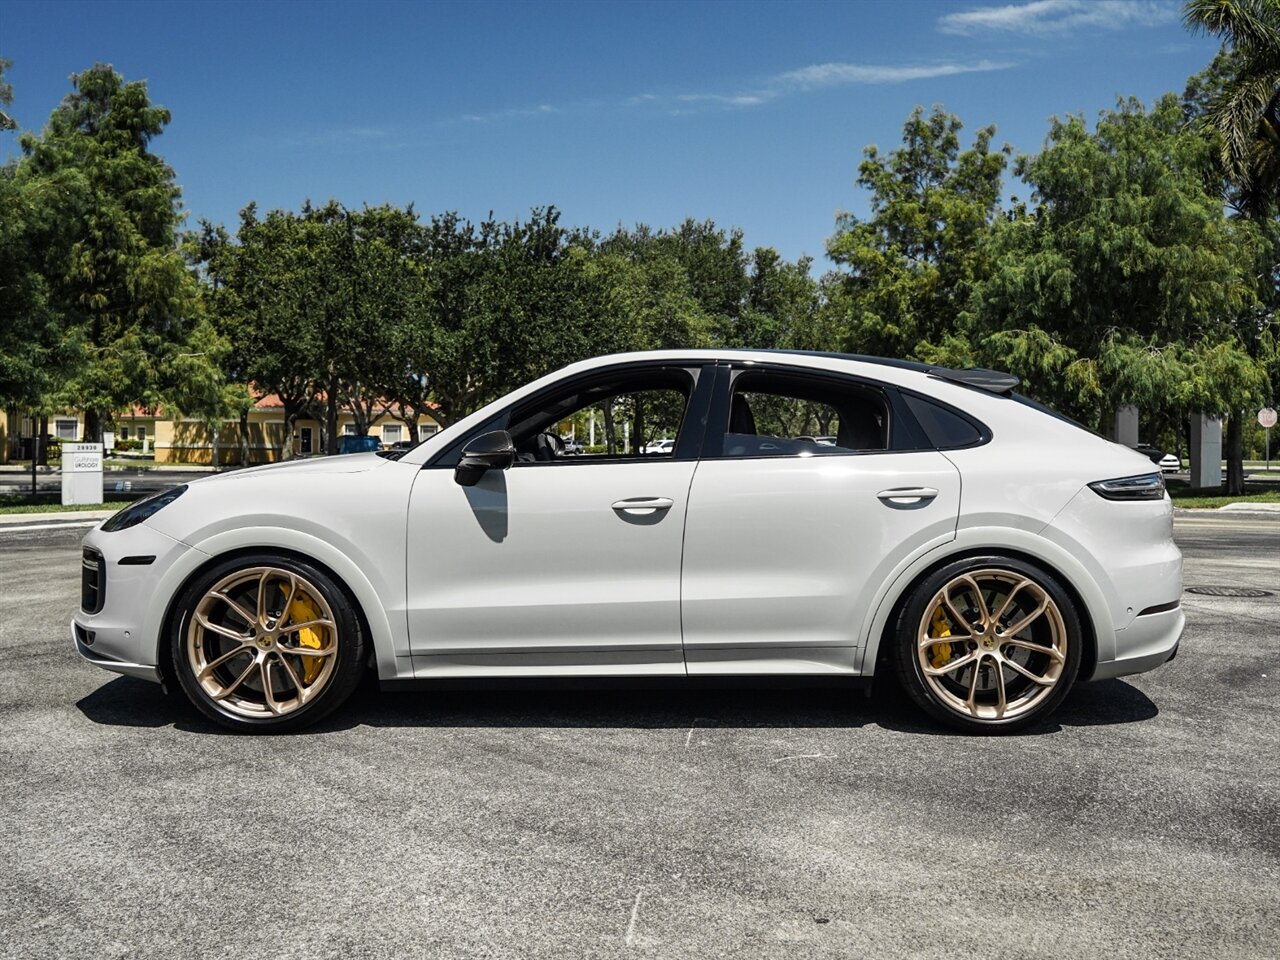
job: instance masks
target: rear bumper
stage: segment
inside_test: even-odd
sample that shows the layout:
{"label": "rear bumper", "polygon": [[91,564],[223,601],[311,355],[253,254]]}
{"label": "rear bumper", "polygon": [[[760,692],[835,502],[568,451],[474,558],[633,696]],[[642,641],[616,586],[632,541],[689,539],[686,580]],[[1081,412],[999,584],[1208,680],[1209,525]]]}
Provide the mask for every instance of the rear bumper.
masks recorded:
{"label": "rear bumper", "polygon": [[1142,673],[1153,669],[1172,659],[1177,650],[1185,624],[1185,616],[1180,606],[1173,609],[1134,618],[1128,627],[1116,632],[1116,656],[1112,659],[1099,662],[1089,680],[1099,680]]}

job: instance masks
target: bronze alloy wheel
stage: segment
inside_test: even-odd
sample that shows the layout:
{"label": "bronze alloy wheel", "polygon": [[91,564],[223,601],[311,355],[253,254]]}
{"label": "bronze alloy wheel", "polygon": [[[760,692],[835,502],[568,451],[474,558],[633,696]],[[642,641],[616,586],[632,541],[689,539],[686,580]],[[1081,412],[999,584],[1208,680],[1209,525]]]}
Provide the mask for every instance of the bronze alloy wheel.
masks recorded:
{"label": "bronze alloy wheel", "polygon": [[999,558],[986,558],[987,562],[951,564],[921,584],[900,621],[899,673],[912,696],[934,715],[964,728],[1017,728],[1050,711],[1064,696],[1074,680],[1080,659],[1081,633],[1075,607],[1052,578],[1030,566],[1011,561],[991,563]]}
{"label": "bronze alloy wheel", "polygon": [[224,725],[245,730],[289,730],[315,721],[349,697],[362,673],[365,649],[360,623],[343,589],[324,571],[300,559],[265,554],[228,561],[207,572],[187,589],[183,602],[184,617],[173,635],[173,661],[181,686],[198,709]]}

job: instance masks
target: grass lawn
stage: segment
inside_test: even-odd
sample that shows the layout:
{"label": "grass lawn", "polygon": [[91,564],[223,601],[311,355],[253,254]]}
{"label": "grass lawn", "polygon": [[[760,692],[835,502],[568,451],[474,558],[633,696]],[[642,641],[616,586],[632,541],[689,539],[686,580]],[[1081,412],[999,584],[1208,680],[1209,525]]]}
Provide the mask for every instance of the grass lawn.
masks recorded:
{"label": "grass lawn", "polygon": [[1170,486],[1168,491],[1176,506],[1188,508],[1216,508],[1232,503],[1280,503],[1280,487],[1262,488],[1246,486],[1246,494],[1236,496],[1225,496],[1220,490],[1193,490],[1184,486]]}

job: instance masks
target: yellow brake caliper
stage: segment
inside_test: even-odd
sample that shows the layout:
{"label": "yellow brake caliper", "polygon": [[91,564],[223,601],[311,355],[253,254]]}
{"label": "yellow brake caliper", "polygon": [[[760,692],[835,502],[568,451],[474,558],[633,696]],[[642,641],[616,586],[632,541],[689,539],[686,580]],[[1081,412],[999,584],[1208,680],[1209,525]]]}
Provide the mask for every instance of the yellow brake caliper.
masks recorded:
{"label": "yellow brake caliper", "polygon": [[[939,639],[951,638],[950,621],[940,604],[935,610],[930,623],[929,637]],[[939,669],[952,659],[952,647],[950,642],[931,644],[929,657],[930,665],[935,669]]]}
{"label": "yellow brake caliper", "polygon": [[[291,622],[302,623],[319,619],[320,613],[310,598],[302,594],[295,598],[289,608],[289,617]],[[307,627],[297,632],[299,646],[320,650],[323,644],[322,627]],[[305,657],[302,664],[303,672],[302,679],[305,685],[312,683],[319,674],[323,665],[323,659],[316,657]]]}

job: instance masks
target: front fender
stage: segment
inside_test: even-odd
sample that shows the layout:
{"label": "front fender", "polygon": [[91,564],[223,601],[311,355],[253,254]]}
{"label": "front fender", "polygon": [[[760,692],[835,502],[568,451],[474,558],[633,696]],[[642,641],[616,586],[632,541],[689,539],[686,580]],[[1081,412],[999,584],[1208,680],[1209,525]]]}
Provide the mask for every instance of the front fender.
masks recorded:
{"label": "front fender", "polygon": [[[166,582],[173,578],[169,595],[175,598],[182,586],[199,568],[228,554],[247,549],[268,551],[276,549],[299,554],[326,567],[349,588],[364,615],[371,634],[379,678],[389,679],[412,674],[404,602],[403,577],[397,593],[394,584],[385,584],[380,592],[358,563],[334,544],[306,532],[279,526],[250,526],[225,530],[189,543],[195,550],[189,553],[166,574]],[[158,638],[162,621],[157,619],[155,634]]]}

